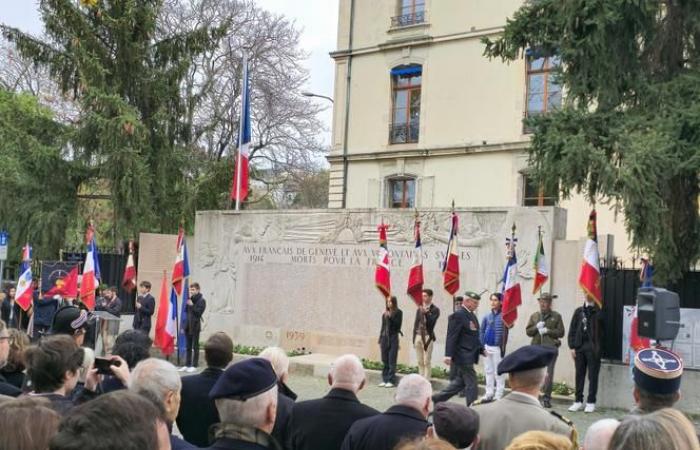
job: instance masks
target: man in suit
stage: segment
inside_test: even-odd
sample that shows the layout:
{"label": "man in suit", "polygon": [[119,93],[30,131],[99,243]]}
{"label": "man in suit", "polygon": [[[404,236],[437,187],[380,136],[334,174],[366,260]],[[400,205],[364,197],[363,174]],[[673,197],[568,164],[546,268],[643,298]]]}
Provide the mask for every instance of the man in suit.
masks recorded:
{"label": "man in suit", "polygon": [[433,291],[430,289],[423,289],[422,294],[422,305],[417,308],[414,324],[412,341],[416,351],[419,373],[427,379],[431,378],[431,362],[434,343],[436,339],[434,331],[436,323],[440,315],[440,309],[433,304]]}
{"label": "man in suit", "polygon": [[117,291],[116,287],[106,287],[102,293],[102,297],[96,298],[95,311],[105,311],[117,317],[120,317],[122,308],[122,300],[118,298]]}
{"label": "man in suit", "polygon": [[433,401],[437,403],[449,400],[453,396],[465,389],[467,407],[477,399],[477,378],[474,365],[478,363],[479,355],[483,353],[483,347],[480,340],[479,321],[475,313],[479,304],[480,296],[474,292],[468,291],[465,295],[461,307],[448,318],[448,327],[444,363],[450,366],[455,366],[455,376],[446,388],[433,396]]}
{"label": "man in suit", "polygon": [[209,393],[214,385],[233,358],[233,343],[231,339],[226,333],[219,332],[210,336],[204,345],[204,354],[207,368],[199,374],[182,377],[181,406],[176,420],[178,428],[185,440],[199,447],[209,446],[209,431],[211,426],[219,422],[219,416],[214,401],[209,399]]}
{"label": "man in suit", "polygon": [[480,424],[479,433],[480,439],[479,450],[501,450],[507,447],[513,438],[525,432],[535,430],[552,432],[569,437],[573,443],[577,443],[576,431],[571,422],[553,412],[549,412],[539,404],[538,395],[547,375],[547,366],[557,352],[551,347],[530,345],[519,348],[505,357],[498,366],[498,374],[508,373],[512,392],[498,401],[475,406],[474,410],[479,414]]}
{"label": "man in suit", "polygon": [[155,298],[150,294],[151,288],[151,282],[144,280],[139,285],[139,295],[136,300],[135,305],[136,310],[134,315],[133,328],[141,331],[149,336],[152,324],[151,320],[155,310]]}
{"label": "man in suit", "polygon": [[342,444],[341,450],[393,450],[400,441],[425,436],[429,424],[426,420],[431,409],[431,400],[432,388],[429,381],[417,374],[412,374],[402,378],[396,391],[395,404],[383,413],[356,421],[350,428]]}
{"label": "man in suit", "polygon": [[359,402],[356,394],[366,385],[365,373],[361,362],[357,356],[350,354],[346,354],[336,359],[332,365],[328,377],[328,382],[332,389],[324,398],[300,402],[294,405],[287,427],[285,449],[293,450],[339,449],[350,427],[358,420],[380,414],[376,410]]}
{"label": "man in suit", "polygon": [[200,291],[200,285],[195,282],[190,285],[189,291],[190,297],[187,301],[186,306],[186,317],[181,325],[186,337],[186,366],[179,369],[190,373],[195,372],[198,365],[199,355],[199,335],[201,331],[201,325],[202,317],[206,308],[206,302]]}

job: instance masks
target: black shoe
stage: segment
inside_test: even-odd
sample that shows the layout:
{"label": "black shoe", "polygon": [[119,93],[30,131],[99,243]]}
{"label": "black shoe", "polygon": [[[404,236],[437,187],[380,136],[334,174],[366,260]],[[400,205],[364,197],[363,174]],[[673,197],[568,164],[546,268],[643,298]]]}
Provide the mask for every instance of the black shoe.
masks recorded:
{"label": "black shoe", "polygon": [[542,405],[544,408],[551,409],[552,407],[550,400],[546,399],[545,398],[542,402]]}
{"label": "black shoe", "polygon": [[461,398],[464,398],[466,396],[464,391],[460,392],[459,392],[458,396]]}

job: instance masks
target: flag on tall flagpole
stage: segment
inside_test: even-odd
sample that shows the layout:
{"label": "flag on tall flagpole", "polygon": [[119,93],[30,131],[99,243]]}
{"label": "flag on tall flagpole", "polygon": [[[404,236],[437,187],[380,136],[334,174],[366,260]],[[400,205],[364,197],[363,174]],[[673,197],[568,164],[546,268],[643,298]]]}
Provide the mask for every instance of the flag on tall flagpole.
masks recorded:
{"label": "flag on tall flagpole", "polygon": [[602,308],[602,298],[600,282],[600,274],[599,253],[597,239],[597,215],[594,208],[590,213],[588,225],[588,238],[586,242],[583,257],[579,278],[579,285],[587,296],[594,300],[597,305]]}
{"label": "flag on tall flagpole", "polygon": [[22,310],[27,311],[31,305],[33,300],[32,277],[31,265],[32,259],[32,249],[28,242],[22,250],[21,274],[17,283],[15,300]]}
{"label": "flag on tall flagpole", "polygon": [[375,270],[375,284],[376,286],[382,294],[384,298],[389,298],[391,294],[390,269],[390,258],[387,245],[387,233],[388,225],[386,225],[382,222],[378,227],[380,248]]}
{"label": "flag on tall flagpole", "polygon": [[442,265],[443,281],[444,288],[449,294],[454,295],[459,289],[460,285],[459,278],[460,273],[459,262],[457,237],[458,229],[458,217],[455,211],[453,209],[451,220],[450,234],[445,258]]}
{"label": "flag on tall flagpole", "polygon": [[533,294],[535,294],[539,291],[549,278],[549,271],[547,266],[543,243],[541,230],[538,230],[538,248],[535,255],[534,262],[535,277],[533,287]]}
{"label": "flag on tall flagpole", "polygon": [[422,305],[422,293],[424,281],[423,268],[423,260],[421,239],[420,232],[420,220],[417,213],[414,225],[415,248],[413,254],[413,262],[409,272],[407,294],[411,296],[417,305]]}
{"label": "flag on tall flagpole", "polygon": [[518,279],[518,271],[516,249],[517,240],[515,237],[515,232],[516,228],[514,223],[512,230],[511,238],[506,240],[508,249],[507,256],[507,262],[504,273],[502,293],[503,297],[502,312],[502,322],[509,328],[513,326],[518,315],[516,309],[520,306],[522,302],[520,285]]}
{"label": "flag on tall flagpole", "polygon": [[54,295],[60,295],[65,298],[78,298],[78,266],[74,266],[65,277],[55,281],[55,286],[44,293],[44,297],[51,297]]}
{"label": "flag on tall flagpole", "polygon": [[176,259],[172,273],[172,286],[176,293],[176,296],[180,296],[182,292],[182,284],[185,276],[184,245],[184,229],[180,226],[177,238],[176,247]]}
{"label": "flag on tall flagpole", "polygon": [[163,275],[158,305],[158,311],[156,323],[154,344],[158,347],[165,356],[169,356],[174,352],[175,324],[176,313],[173,315],[172,302],[168,295],[168,289],[167,276],[164,270]]}
{"label": "flag on tall flagpole", "polygon": [[91,222],[86,233],[87,251],[80,288],[80,300],[86,305],[88,309],[93,310],[95,305],[95,291],[99,285],[100,275],[100,270],[98,258],[98,251],[95,240],[94,233],[94,227]]}
{"label": "flag on tall flagpole", "polygon": [[645,288],[654,286],[652,281],[653,275],[653,267],[650,262],[648,258],[641,258],[641,262],[640,277],[641,287]]}
{"label": "flag on tall flagpole", "polygon": [[185,238],[183,237],[182,241],[183,279],[183,286],[181,298],[180,324],[178,334],[178,352],[181,357],[185,354],[186,349],[187,303],[189,300],[189,277],[190,273],[189,262],[187,247]]}
{"label": "flag on tall flagpole", "polygon": [[137,274],[134,262],[134,245],[133,241],[129,241],[129,252],[123,276],[122,286],[127,292],[131,293],[136,287]]}
{"label": "flag on tall flagpole", "polygon": [[235,207],[236,210],[240,209],[240,203],[245,200],[248,194],[249,174],[249,156],[251,137],[251,131],[250,84],[247,57],[243,58],[243,83],[241,100],[241,115],[239,129],[239,137],[238,148],[232,187],[230,198],[236,202]]}

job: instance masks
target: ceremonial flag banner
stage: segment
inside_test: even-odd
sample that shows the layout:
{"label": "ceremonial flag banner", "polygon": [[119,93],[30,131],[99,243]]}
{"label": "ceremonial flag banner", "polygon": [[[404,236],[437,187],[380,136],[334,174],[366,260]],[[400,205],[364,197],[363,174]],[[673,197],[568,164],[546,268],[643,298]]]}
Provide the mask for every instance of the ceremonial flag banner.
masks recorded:
{"label": "ceremonial flag banner", "polygon": [[588,238],[586,242],[583,257],[579,278],[579,285],[588,297],[594,300],[599,307],[602,307],[602,297],[600,283],[600,277],[599,254],[597,239],[597,218],[595,208],[590,213],[588,225]]}
{"label": "ceremonial flag banner", "polygon": [[122,285],[124,289],[128,292],[132,292],[136,287],[137,274],[134,261],[133,248],[133,244],[131,241],[129,244],[129,253],[124,271]]}
{"label": "ceremonial flag banner", "polygon": [[156,347],[160,348],[162,353],[166,356],[170,355],[174,352],[175,322],[175,317],[172,313],[171,304],[168,294],[167,276],[164,270],[161,286],[156,324],[155,338],[154,343]]}
{"label": "ceremonial flag banner", "polygon": [[549,271],[546,262],[542,237],[540,232],[538,242],[538,248],[535,255],[534,262],[535,277],[534,281],[533,290],[533,294],[535,294],[539,291],[549,278]]}
{"label": "ceremonial flag banner", "polygon": [[177,251],[175,264],[173,268],[172,277],[172,285],[178,297],[182,294],[182,285],[185,274],[184,241],[184,229],[181,227],[178,234],[176,246]]}
{"label": "ceremonial flag banner", "polygon": [[187,303],[189,300],[189,274],[190,276],[189,262],[186,241],[183,236],[182,243],[183,265],[183,283],[180,318],[180,324],[178,332],[178,352],[180,356],[184,355],[186,348],[186,341],[187,309]]}
{"label": "ceremonial flag banner", "polygon": [[414,225],[415,245],[413,256],[413,262],[409,272],[407,294],[411,296],[417,305],[422,305],[422,291],[424,282],[423,267],[423,260],[420,230],[420,222],[417,218]]}
{"label": "ceremonial flag banner", "polygon": [[645,288],[654,286],[652,281],[653,275],[653,267],[647,258],[642,258],[641,261],[640,277],[641,287]]}
{"label": "ceremonial flag banner", "polygon": [[99,285],[100,275],[100,271],[98,259],[98,250],[95,242],[94,231],[94,226],[90,224],[86,233],[87,247],[87,251],[80,289],[80,300],[92,311],[95,305],[95,291]]}
{"label": "ceremonial flag banner", "polygon": [[450,234],[445,258],[442,265],[443,279],[443,285],[445,290],[450,294],[454,296],[459,289],[460,285],[459,278],[460,273],[459,266],[459,260],[457,240],[458,224],[458,215],[453,211],[451,219],[451,223]]}
{"label": "ceremonial flag banner", "polygon": [[77,298],[78,294],[78,266],[75,266],[69,271],[67,275],[55,281],[55,286],[44,293],[44,296],[51,297],[55,295],[60,295],[66,298]]}
{"label": "ceremonial flag banner", "polygon": [[18,305],[25,311],[27,311],[31,305],[33,297],[31,264],[32,258],[32,249],[28,242],[23,248],[22,254],[21,273],[20,277],[19,277],[16,289],[16,296],[15,298]]}
{"label": "ceremonial flag banner", "polygon": [[521,291],[518,279],[518,272],[515,240],[513,236],[509,243],[509,252],[503,280],[504,280],[502,295],[503,295],[502,318],[503,323],[509,328],[513,326],[517,317],[517,309],[521,304]]}
{"label": "ceremonial flag banner", "polygon": [[378,228],[380,245],[379,254],[375,270],[375,284],[376,286],[382,294],[384,298],[388,298],[391,294],[390,271],[390,259],[387,244],[387,232],[388,226],[383,223]]}
{"label": "ceremonial flag banner", "polygon": [[244,57],[243,68],[243,76],[242,99],[241,118],[239,128],[239,143],[232,187],[230,198],[236,201],[236,209],[239,209],[240,203],[245,200],[248,194],[249,175],[249,156],[251,137],[250,96],[250,84],[247,59]]}

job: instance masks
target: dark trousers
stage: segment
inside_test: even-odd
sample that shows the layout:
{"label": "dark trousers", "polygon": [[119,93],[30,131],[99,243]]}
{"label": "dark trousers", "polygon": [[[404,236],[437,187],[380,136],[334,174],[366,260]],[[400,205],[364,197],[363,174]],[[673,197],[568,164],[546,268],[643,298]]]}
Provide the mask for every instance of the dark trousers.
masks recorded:
{"label": "dark trousers", "polygon": [[381,359],[383,364],[382,377],[382,381],[386,383],[391,383],[395,384],[395,376],[397,363],[397,359],[399,347],[399,339],[398,335],[393,335],[389,336],[384,336],[380,338]]}
{"label": "dark trousers", "polygon": [[477,398],[477,376],[473,365],[462,365],[455,368],[455,377],[451,380],[449,385],[442,391],[433,395],[433,402],[437,403],[449,400],[453,396],[464,390],[467,406],[471,405]]}
{"label": "dark trousers", "polygon": [[553,385],[554,374],[555,370],[555,366],[558,356],[558,348],[557,352],[552,360],[547,367],[547,377],[543,386],[543,400],[551,401],[551,397]]}
{"label": "dark trousers", "polygon": [[186,367],[198,367],[199,351],[199,332],[198,332],[194,334],[186,334]]}
{"label": "dark trousers", "polygon": [[596,403],[596,398],[598,386],[598,379],[600,368],[600,359],[590,347],[576,350],[575,357],[575,367],[576,371],[575,382],[575,402],[583,402],[584,395],[584,385],[587,371],[589,385],[588,392],[587,403]]}

